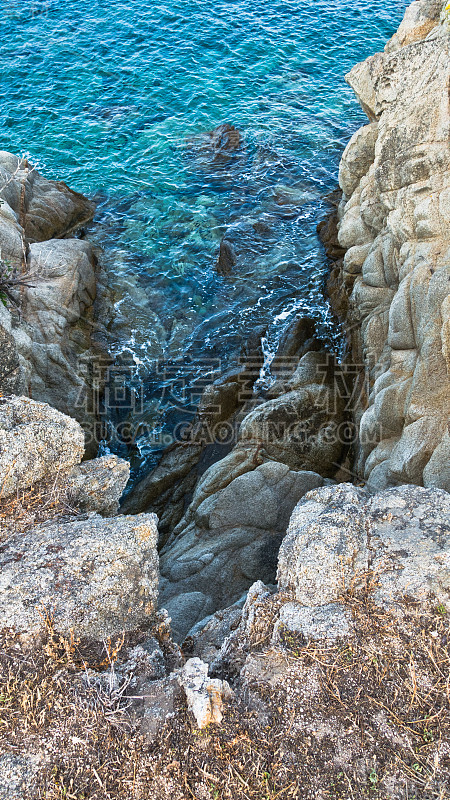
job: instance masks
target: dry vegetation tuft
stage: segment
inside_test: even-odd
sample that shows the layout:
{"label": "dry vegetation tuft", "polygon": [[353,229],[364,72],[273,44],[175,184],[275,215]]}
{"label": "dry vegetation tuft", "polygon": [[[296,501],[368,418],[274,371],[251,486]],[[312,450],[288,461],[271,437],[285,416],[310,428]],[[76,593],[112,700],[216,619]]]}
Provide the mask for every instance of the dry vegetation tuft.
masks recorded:
{"label": "dry vegetation tuft", "polygon": [[[245,679],[234,683],[235,697],[227,709],[222,725],[201,732],[195,729],[182,701],[153,743],[146,740],[132,724],[127,707],[126,686],[93,677],[93,671],[81,667],[90,660],[88,650],[80,655],[78,643],[57,636],[49,623],[41,641],[27,648],[12,631],[3,631],[0,661],[0,722],[3,750],[12,753],[39,753],[43,763],[26,795],[27,800],[186,800],[286,800],[290,798],[334,800],[407,800],[448,800],[450,768],[450,684],[449,623],[446,608],[427,609],[407,603],[401,620],[371,605],[367,597],[347,597],[354,618],[356,634],[343,644],[305,643],[286,632],[283,648],[268,649],[267,640],[250,648]],[[126,658],[126,641],[108,645],[107,660]],[[97,667],[102,663],[98,653],[93,658]]]}
{"label": "dry vegetation tuft", "polygon": [[19,490],[13,495],[6,498],[1,497],[1,485],[0,489],[0,544],[6,536],[16,533],[23,533],[31,526],[57,518],[78,514],[74,500],[64,486],[64,476],[59,473],[52,483],[40,483],[35,486],[25,490]]}

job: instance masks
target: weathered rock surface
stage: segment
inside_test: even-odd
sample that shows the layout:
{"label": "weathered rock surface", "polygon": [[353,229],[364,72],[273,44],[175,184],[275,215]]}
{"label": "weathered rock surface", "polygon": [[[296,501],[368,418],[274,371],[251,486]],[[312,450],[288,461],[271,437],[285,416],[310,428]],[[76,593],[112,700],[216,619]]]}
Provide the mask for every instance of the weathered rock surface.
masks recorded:
{"label": "weathered rock surface", "polygon": [[[290,514],[296,503],[311,487],[322,485],[323,479],[317,473],[291,470],[284,464],[268,461],[255,468],[245,457],[249,453],[233,451],[230,456],[214,465],[205,475],[196,490],[190,509],[161,552],[161,575],[160,604],[174,614],[173,627],[176,638],[181,641],[194,624],[208,615],[235,602],[255,580],[260,579],[270,582],[274,580],[278,548],[286,530]],[[218,479],[218,488],[214,490],[213,475]],[[204,487],[208,481],[211,493]],[[233,458],[237,463],[233,470]]]}
{"label": "weathered rock surface", "polygon": [[4,327],[0,325],[0,394],[4,395],[20,393],[21,385],[21,377],[19,356],[14,338]]}
{"label": "weathered rock surface", "polygon": [[46,615],[52,620],[56,631],[68,635],[72,630],[75,636],[101,640],[122,632],[149,628],[155,611],[158,589],[157,529],[155,516],[151,514],[109,519],[94,515],[35,526],[25,534],[10,538],[0,549],[0,617],[4,626],[12,627],[28,636],[41,630]]}
{"label": "weathered rock surface", "polygon": [[70,189],[62,182],[49,181],[42,176],[28,161],[5,151],[0,151],[0,196],[14,212],[28,242],[38,242],[67,235],[75,229],[89,221],[93,217],[95,206],[83,196]]}
{"label": "weathered rock surface", "polygon": [[355,66],[346,78],[371,121],[353,135],[342,157],[339,178],[344,195],[339,210],[339,244],[347,251],[330,278],[331,297],[337,310],[345,313],[353,360],[361,369],[361,391],[354,415],[359,428],[359,451],[355,468],[376,490],[401,482],[450,489],[449,472],[445,466],[450,460],[448,433],[450,325],[449,284],[450,242],[450,118],[448,98],[450,32],[447,12],[442,13],[443,4],[434,0],[417,0],[411,4],[397,33],[382,52]]}
{"label": "weathered rock surface", "polygon": [[213,723],[220,723],[222,719],[223,702],[231,697],[231,691],[228,682],[208,677],[208,665],[198,658],[193,658],[188,660],[178,675],[178,680],[185,693],[189,709],[195,717],[197,728],[202,729]]}
{"label": "weathered rock surface", "polygon": [[0,369],[0,391],[25,393],[77,418],[86,428],[91,455],[95,453],[94,430],[95,415],[92,376],[79,362],[83,357],[86,362],[104,354],[93,333],[98,327],[94,318],[94,302],[96,295],[96,263],[91,245],[86,241],[62,238],[92,218],[94,210],[92,203],[60,182],[48,181],[23,159],[2,151],[0,157],[0,248],[2,256],[21,274],[27,272],[29,285],[22,288],[20,298],[21,316],[0,304],[0,332],[9,353]]}
{"label": "weathered rock surface", "polygon": [[6,752],[0,755],[0,800],[24,800],[33,788],[34,781],[39,771],[43,768],[44,760],[42,754],[34,753],[20,753]]}
{"label": "weathered rock surface", "polygon": [[25,397],[11,397],[0,400],[0,497],[5,498],[18,490],[30,487],[41,481],[55,480],[59,473],[65,474],[81,461],[84,451],[84,434],[79,424],[74,420],[62,414],[46,404],[36,402]]}
{"label": "weathered rock surface", "polygon": [[120,499],[128,481],[130,473],[130,467],[128,462],[114,455],[110,455],[87,461],[73,468],[67,478],[66,486],[73,501],[78,509],[83,512],[95,512],[105,516],[111,516],[117,513]]}
{"label": "weathered rock surface", "polygon": [[309,492],[293,512],[287,533],[280,548],[278,567],[278,581],[280,589],[291,591],[296,601],[305,606],[313,607],[335,602],[349,589],[370,572],[376,582],[373,598],[380,604],[393,605],[399,597],[409,596],[417,600],[425,600],[428,595],[434,595],[438,602],[448,603],[450,598],[450,495],[445,491],[407,485],[391,489],[369,496],[347,483],[334,487],[327,487]]}

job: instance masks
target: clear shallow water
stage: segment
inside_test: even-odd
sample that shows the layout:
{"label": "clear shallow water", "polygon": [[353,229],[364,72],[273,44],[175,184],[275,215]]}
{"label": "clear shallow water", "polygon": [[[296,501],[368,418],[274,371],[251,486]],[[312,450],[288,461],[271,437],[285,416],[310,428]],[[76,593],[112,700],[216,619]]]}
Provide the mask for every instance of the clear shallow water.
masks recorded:
{"label": "clear shallow water", "polygon": [[[0,5],[0,119],[3,149],[27,154],[47,176],[65,180],[71,187],[95,197],[98,203],[96,222],[88,235],[104,248],[103,262],[114,294],[115,316],[110,325],[111,346],[119,365],[133,364],[134,382],[143,380],[143,394],[130,416],[148,427],[129,451],[136,471],[152,463],[160,444],[151,441],[147,431],[170,434],[176,391],[167,391],[172,375],[206,375],[208,358],[214,366],[234,359],[246,337],[261,325],[267,330],[267,351],[272,351],[280,332],[298,310],[314,315],[322,334],[333,343],[337,334],[321,292],[325,261],[314,229],[324,212],[324,196],[336,186],[339,157],[352,132],[366,120],[343,76],[354,64],[382,47],[397,27],[407,3],[403,0],[334,0],[244,0],[229,1],[173,0],[169,3],[138,0],[3,0]],[[218,165],[199,151],[194,137],[224,122],[234,124],[242,134],[242,147],[234,157]],[[219,276],[214,266],[224,232],[235,243],[239,261],[230,277]],[[154,367],[158,359],[171,366],[166,375]],[[115,442],[113,449],[125,453],[125,443]],[[127,417],[126,408],[118,409],[116,419]]]}

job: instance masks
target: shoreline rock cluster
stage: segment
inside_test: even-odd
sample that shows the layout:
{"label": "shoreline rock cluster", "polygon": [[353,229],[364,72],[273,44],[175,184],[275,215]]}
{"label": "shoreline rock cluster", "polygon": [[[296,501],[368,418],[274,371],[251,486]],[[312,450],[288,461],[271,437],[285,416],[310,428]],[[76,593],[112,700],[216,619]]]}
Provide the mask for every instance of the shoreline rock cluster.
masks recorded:
{"label": "shoreline rock cluster", "polygon": [[[343,366],[325,351],[310,320],[298,320],[286,334],[272,365],[276,380],[265,395],[253,393],[259,349],[205,390],[197,414],[200,436],[168,449],[154,472],[137,485],[119,509],[119,502],[129,477],[129,464],[113,455],[95,459],[85,445],[83,425],[92,425],[92,415],[76,399],[93,394],[92,381],[76,372],[77,357],[92,354],[97,346],[89,333],[95,317],[95,259],[89,242],[65,237],[93,215],[90,203],[61,184],[45,180],[24,161],[0,152],[0,241],[2,258],[39,279],[23,291],[20,319],[0,303],[0,619],[27,646],[46,629],[56,640],[107,654],[76,674],[102,691],[107,682],[119,705],[127,696],[133,728],[153,743],[165,721],[185,702],[199,729],[222,721],[227,702],[246,704],[264,725],[272,700],[255,695],[258,681],[278,693],[281,682],[298,693],[287,665],[293,653],[319,641],[325,648],[356,641],[359,596],[402,626],[410,606],[434,615],[450,612],[450,500],[448,479],[449,337],[449,202],[448,15],[437,0],[414,0],[387,49],[354,68],[348,78],[371,121],[351,138],[340,165],[341,202],[324,235],[335,263],[329,281],[330,298],[345,320],[351,350]],[[202,424],[233,424],[239,431],[236,445],[220,450],[202,440]],[[48,498],[20,530],[14,526],[17,509],[38,496]],[[17,774],[16,797],[27,767],[0,753],[0,775]],[[326,734],[308,728],[307,736],[339,742],[344,734],[337,726]],[[312,697],[319,694],[311,668],[305,672]],[[344,383],[349,365],[357,376],[356,386]],[[356,443],[343,432],[350,426],[358,433]],[[434,761],[445,756],[434,742]],[[360,752],[358,768],[368,781]],[[222,133],[237,143],[233,128]]]}
{"label": "shoreline rock cluster", "polygon": [[449,59],[449,32],[448,13],[440,2],[413,2],[408,8],[401,26],[384,50],[354,67],[346,78],[371,122],[354,133],[345,150],[340,164],[339,181],[343,193],[336,217],[337,227],[328,230],[330,252],[336,262],[328,283],[328,293],[337,313],[344,316],[352,362],[360,369],[359,391],[354,415],[359,433],[355,469],[376,491],[401,482],[450,489],[450,442],[448,426],[450,402],[450,309],[449,300],[450,226],[450,116],[448,104]]}
{"label": "shoreline rock cluster", "polygon": [[[20,312],[0,302],[0,390],[4,393],[24,394],[53,406],[62,412],[76,418],[88,432],[95,423],[95,390],[88,365],[106,356],[95,306],[99,276],[93,247],[88,241],[70,236],[92,219],[95,209],[94,204],[61,182],[47,180],[26,160],[1,150],[0,155],[0,259],[8,272],[16,271],[25,284],[18,289],[17,302]],[[90,455],[96,455],[93,441],[89,446]]]}

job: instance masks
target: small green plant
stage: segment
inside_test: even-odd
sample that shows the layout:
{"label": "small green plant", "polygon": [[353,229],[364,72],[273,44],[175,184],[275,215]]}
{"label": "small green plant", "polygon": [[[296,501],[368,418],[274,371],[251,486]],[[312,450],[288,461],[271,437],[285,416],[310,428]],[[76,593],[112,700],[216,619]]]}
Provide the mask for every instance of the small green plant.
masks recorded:
{"label": "small green plant", "polygon": [[425,743],[430,743],[434,741],[434,736],[432,732],[426,727],[425,726],[422,733],[422,737]]}
{"label": "small green plant", "polygon": [[447,614],[447,610],[445,605],[441,603],[436,606],[436,611],[439,615],[444,616]]}
{"label": "small green plant", "polygon": [[368,778],[370,786],[371,791],[376,791],[378,786],[379,780],[375,767],[373,767],[370,772]]}

